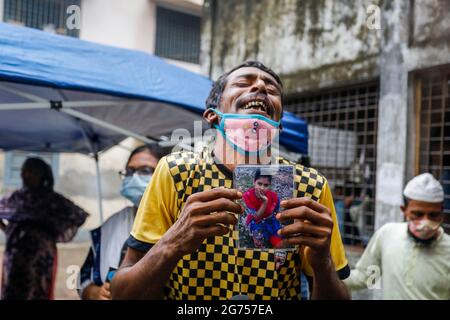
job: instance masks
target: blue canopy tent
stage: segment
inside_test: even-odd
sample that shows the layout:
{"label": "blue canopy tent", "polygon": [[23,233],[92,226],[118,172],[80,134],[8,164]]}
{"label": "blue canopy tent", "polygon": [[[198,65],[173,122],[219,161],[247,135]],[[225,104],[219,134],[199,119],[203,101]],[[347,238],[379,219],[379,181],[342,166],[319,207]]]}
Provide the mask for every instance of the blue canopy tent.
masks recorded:
{"label": "blue canopy tent", "polygon": [[[211,87],[211,81],[207,78],[174,66],[155,56],[142,52],[101,45],[73,38],[51,34],[37,30],[0,23],[0,150],[21,150],[45,152],[78,152],[93,155],[96,160],[98,153],[115,145],[128,136],[149,143],[166,139],[175,128],[185,128],[193,132],[193,122],[201,119],[205,101]],[[307,154],[307,124],[286,111],[283,120],[284,130],[280,138],[281,145],[293,152]],[[100,180],[98,180],[100,198]]]}

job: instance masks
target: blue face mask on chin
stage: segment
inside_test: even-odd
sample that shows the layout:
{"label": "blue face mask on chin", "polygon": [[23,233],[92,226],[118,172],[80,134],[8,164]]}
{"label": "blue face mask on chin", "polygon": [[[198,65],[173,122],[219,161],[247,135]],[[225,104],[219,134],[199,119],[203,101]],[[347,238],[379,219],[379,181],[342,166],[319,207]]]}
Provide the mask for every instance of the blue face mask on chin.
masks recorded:
{"label": "blue face mask on chin", "polygon": [[143,175],[133,174],[135,175],[125,177],[122,183],[122,186],[120,192],[121,195],[132,202],[136,206],[138,206],[147,186],[151,179],[152,175]]}

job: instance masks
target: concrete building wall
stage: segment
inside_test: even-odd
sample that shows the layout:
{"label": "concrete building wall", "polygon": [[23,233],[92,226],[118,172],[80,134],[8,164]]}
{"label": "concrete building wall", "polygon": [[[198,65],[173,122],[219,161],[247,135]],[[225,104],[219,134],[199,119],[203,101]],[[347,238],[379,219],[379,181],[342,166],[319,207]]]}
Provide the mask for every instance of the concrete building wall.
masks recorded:
{"label": "concrete building wall", "polygon": [[[98,43],[147,52],[153,54],[155,50],[156,20],[156,10],[157,6],[162,6],[176,10],[192,14],[201,15],[202,11],[202,0],[184,0],[180,1],[170,0],[135,0],[131,1],[119,0],[83,0],[81,3],[81,22],[80,39],[96,42]],[[193,72],[200,73],[200,69],[199,65],[185,62],[166,59],[169,62],[189,70]]]}
{"label": "concrete building wall", "polygon": [[[377,76],[377,61],[379,53],[379,31],[366,28],[367,15],[366,9],[369,4],[377,4],[379,1],[333,1],[329,0],[311,1],[281,0],[219,1],[205,1],[205,12],[202,53],[204,70],[211,68],[213,79],[237,63],[249,59],[257,59],[266,63],[283,76],[287,92],[298,92],[314,88],[333,85],[337,82],[353,81]],[[216,19],[207,19],[213,15]]]}
{"label": "concrete building wall", "polygon": [[4,5],[3,1],[0,1],[0,22],[3,22],[4,9]]}
{"label": "concrete building wall", "polygon": [[[286,93],[298,92],[376,77],[380,75],[381,36],[390,37],[391,28],[397,27],[400,23],[392,8],[399,5],[406,10],[404,23],[406,42],[402,44],[402,53],[406,70],[410,71],[448,62],[449,42],[450,2],[443,0],[417,1],[404,1],[400,0],[388,1],[358,0],[354,1],[310,0],[253,0],[245,1],[233,0],[225,1],[205,0],[202,41],[202,73],[211,73],[212,78],[217,78],[222,72],[247,59],[257,59],[268,64],[281,75],[286,84]],[[367,26],[372,22],[373,13],[370,9],[370,5],[378,5],[381,11],[381,30],[372,29]]]}
{"label": "concrete building wall", "polygon": [[424,1],[414,0],[409,8],[409,18],[408,41],[404,46],[405,65],[408,71],[422,69],[443,64],[449,63],[450,58],[450,2],[445,0],[436,0]]}
{"label": "concrete building wall", "polygon": [[396,1],[391,3],[385,2],[383,9],[383,24],[384,30],[381,43],[380,70],[380,96],[378,114],[378,125],[377,168],[376,203],[375,229],[390,221],[403,221],[403,217],[398,207],[403,204],[402,192],[406,177],[407,125],[407,115],[408,109],[407,96],[408,74],[404,60],[403,52],[408,40],[408,32],[409,2]]}
{"label": "concrete building wall", "polygon": [[80,38],[84,40],[131,49],[138,49],[150,53],[154,52],[155,32],[156,25],[155,12],[156,7],[154,1],[142,0],[125,1],[121,0],[83,0],[81,4],[81,23]]}
{"label": "concrete building wall", "polygon": [[[377,172],[376,229],[388,221],[403,221],[403,216],[397,207],[402,203],[401,195],[404,184],[414,176],[416,131],[415,124],[414,81],[414,71],[450,63],[450,2],[441,0],[423,1],[401,1],[384,1],[382,8],[382,25],[383,29],[381,45],[381,52],[379,65],[380,82],[379,121]],[[392,174],[394,179],[402,182],[398,184],[380,183]],[[400,196],[395,198],[391,195],[396,194]],[[384,187],[390,184],[390,188]]]}

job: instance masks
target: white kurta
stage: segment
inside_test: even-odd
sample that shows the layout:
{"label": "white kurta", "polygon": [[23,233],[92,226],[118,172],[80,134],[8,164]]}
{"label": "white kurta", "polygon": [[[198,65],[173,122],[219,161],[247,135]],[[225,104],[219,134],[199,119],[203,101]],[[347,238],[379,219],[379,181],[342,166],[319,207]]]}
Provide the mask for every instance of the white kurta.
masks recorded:
{"label": "white kurta", "polygon": [[411,299],[442,299],[446,300],[450,299],[450,237],[441,230],[438,239],[429,246],[417,243],[407,234],[407,223],[388,223],[376,231],[356,266],[356,269],[352,270],[350,277],[343,281],[351,291],[366,288],[374,285],[374,279],[378,271],[381,276],[381,287],[384,299],[400,299],[404,300]]}
{"label": "white kurta", "polygon": [[101,238],[100,261],[101,280],[105,281],[110,267],[118,269],[119,267],[121,252],[125,242],[128,238],[134,222],[136,208],[132,207],[127,207],[112,215],[101,227]]}

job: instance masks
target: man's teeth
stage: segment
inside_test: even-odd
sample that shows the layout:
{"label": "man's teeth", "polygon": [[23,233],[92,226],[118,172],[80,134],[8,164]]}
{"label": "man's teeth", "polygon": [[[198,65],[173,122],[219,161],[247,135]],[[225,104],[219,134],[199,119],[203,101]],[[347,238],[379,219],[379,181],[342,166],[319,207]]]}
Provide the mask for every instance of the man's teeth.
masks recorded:
{"label": "man's teeth", "polygon": [[267,108],[263,102],[257,101],[252,101],[244,105],[243,109],[252,109],[266,112]]}

